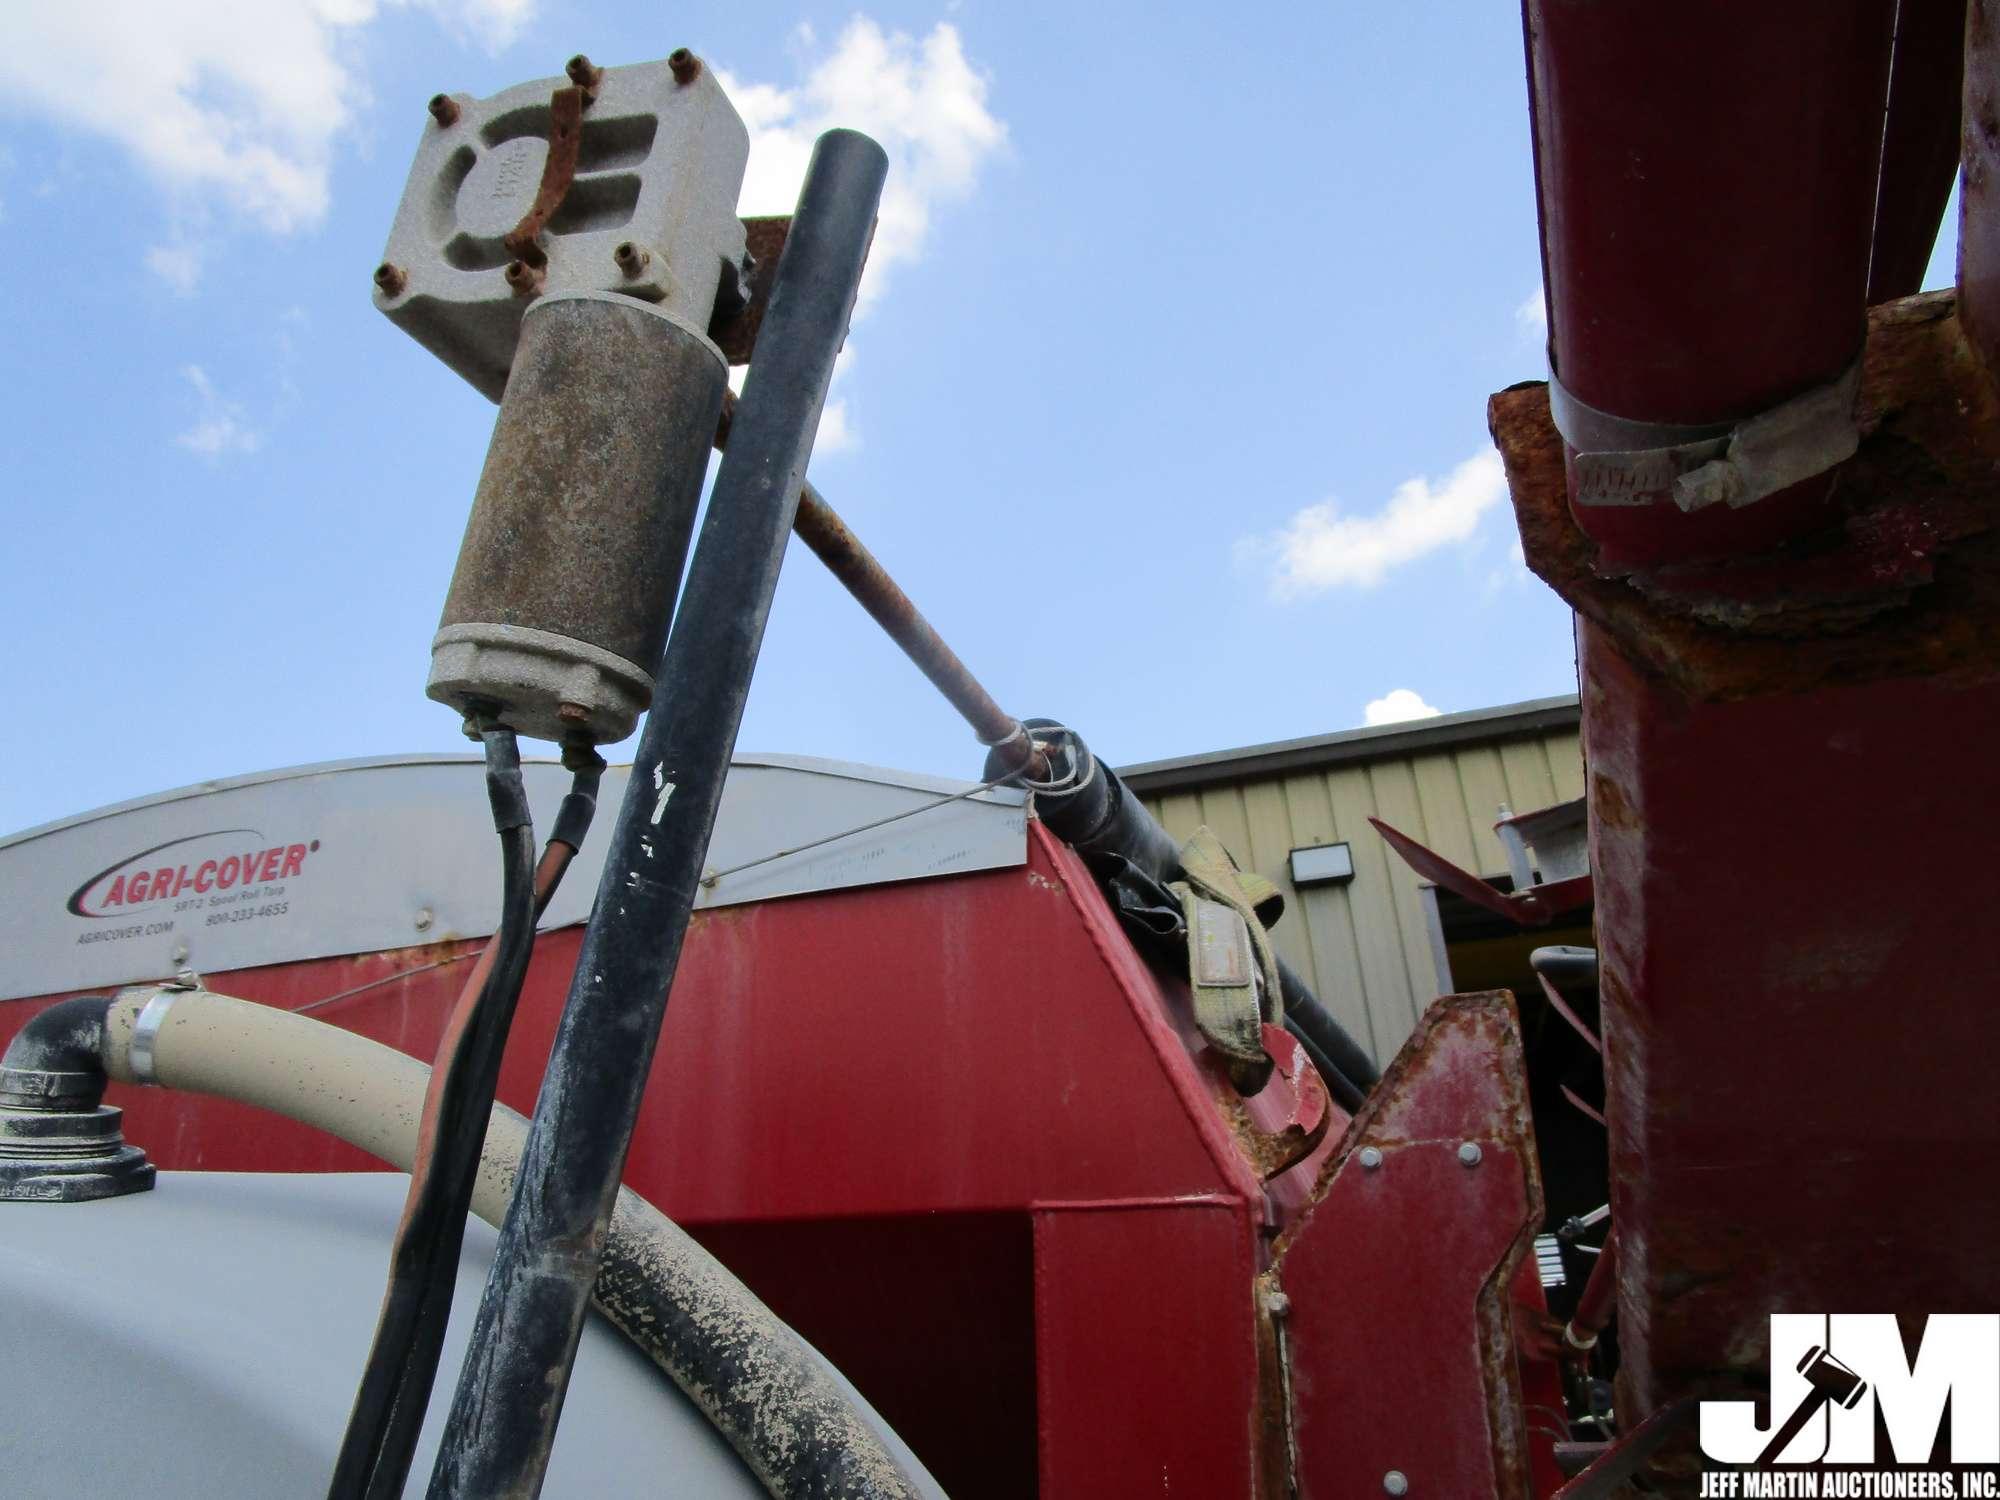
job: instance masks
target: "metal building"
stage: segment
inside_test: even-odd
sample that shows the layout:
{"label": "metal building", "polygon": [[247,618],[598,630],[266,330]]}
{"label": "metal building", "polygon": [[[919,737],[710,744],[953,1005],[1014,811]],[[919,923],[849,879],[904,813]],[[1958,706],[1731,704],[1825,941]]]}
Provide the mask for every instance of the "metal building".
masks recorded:
{"label": "metal building", "polygon": [[1584,796],[1578,697],[1568,695],[1402,723],[1120,767],[1119,774],[1176,839],[1206,823],[1241,862],[1276,882],[1286,897],[1286,913],[1272,931],[1281,954],[1307,977],[1331,1012],[1384,1064],[1395,1054],[1425,1005],[1442,993],[1497,987],[1534,992],[1525,953],[1537,943],[1590,941],[1572,925],[1522,935],[1424,882],[1389,850],[1367,819],[1378,817],[1462,866],[1506,887],[1508,865],[1494,820]]}

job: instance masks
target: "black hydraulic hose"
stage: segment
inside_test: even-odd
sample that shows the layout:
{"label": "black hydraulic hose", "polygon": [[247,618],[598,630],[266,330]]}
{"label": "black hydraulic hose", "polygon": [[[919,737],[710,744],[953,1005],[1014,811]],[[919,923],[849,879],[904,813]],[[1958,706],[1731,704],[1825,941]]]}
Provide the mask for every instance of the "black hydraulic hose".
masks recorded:
{"label": "black hydraulic hose", "polygon": [[489,799],[503,854],[503,917],[493,944],[496,956],[470,1015],[456,1016],[439,1050],[434,1133],[430,1142],[421,1141],[373,1341],[328,1490],[329,1500],[401,1500],[428,1404],[449,1318],[465,1226],[508,1033],[532,951],[535,919],[534,837],[514,732],[497,726],[483,730]]}
{"label": "black hydraulic hose", "polygon": [[106,1083],[99,1060],[110,996],[85,996],[60,1001],[35,1014],[12,1039],[0,1061],[0,1108],[40,1111],[85,1112],[95,1109],[101,1102]]}
{"label": "black hydraulic hose", "polygon": [[851,314],[888,164],[881,148],[863,135],[836,129],[817,141],[779,265],[758,342],[671,633],[571,985],[428,1494],[435,1500],[531,1499],[539,1493],[685,932],[833,366]]}
{"label": "black hydraulic hose", "polygon": [[[1024,721],[1036,740],[1046,746],[1052,777],[1047,787],[1031,783],[1038,818],[1088,860],[1095,854],[1119,856],[1151,879],[1164,883],[1183,878],[1179,845],[1109,767],[1098,761],[1075,732],[1045,719]],[[1380,1077],[1375,1063],[1319,1001],[1307,983],[1280,956],[1278,966],[1286,1029],[1301,1042],[1336,1102],[1351,1114]],[[998,774],[989,759],[987,776]]]}

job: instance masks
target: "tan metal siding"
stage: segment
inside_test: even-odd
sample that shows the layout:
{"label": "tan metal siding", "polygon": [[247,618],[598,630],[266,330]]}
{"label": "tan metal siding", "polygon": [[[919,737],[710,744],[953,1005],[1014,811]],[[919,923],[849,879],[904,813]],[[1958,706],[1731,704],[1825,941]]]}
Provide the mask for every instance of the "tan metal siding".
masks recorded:
{"label": "tan metal siding", "polygon": [[[1503,849],[1491,827],[1503,806],[1520,813],[1584,794],[1579,736],[1570,729],[1496,744],[1467,745],[1142,798],[1172,836],[1183,841],[1205,822],[1243,865],[1273,879],[1285,893],[1287,910],[1273,934],[1280,953],[1311,981],[1328,1010],[1382,1063],[1392,1057],[1443,984],[1432,952],[1418,878],[1384,844],[1367,820],[1376,815],[1465,867],[1491,877],[1507,873]],[[1350,843],[1356,875],[1351,882],[1296,891],[1289,881],[1289,854],[1293,848],[1340,841]]]}

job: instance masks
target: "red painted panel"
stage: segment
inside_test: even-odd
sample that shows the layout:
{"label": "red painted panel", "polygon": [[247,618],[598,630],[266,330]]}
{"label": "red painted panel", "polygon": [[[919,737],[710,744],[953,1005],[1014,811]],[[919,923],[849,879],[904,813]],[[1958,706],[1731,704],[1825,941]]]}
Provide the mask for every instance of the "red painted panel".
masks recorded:
{"label": "red painted panel", "polygon": [[698,1225],[696,1236],[777,1312],[831,1359],[891,1425],[913,1442],[953,1500],[1015,1500],[1035,1493],[1037,1478],[1035,1244],[1030,1214],[1006,1212]]}
{"label": "red painted panel", "polygon": [[1289,1333],[1301,1497],[1334,1500],[1384,1493],[1386,1476],[1400,1472],[1413,1496],[1528,1498],[1532,1483],[1513,1333],[1513,1285],[1517,1267],[1542,1213],[1531,1120],[1520,1063],[1518,1024],[1508,995],[1454,996],[1435,1002],[1358,1115],[1332,1161],[1318,1201],[1280,1242],[1276,1270],[1290,1301]]}
{"label": "red painted panel", "polygon": [[1256,1246],[1240,1203],[1171,1202],[1051,1207],[1035,1214],[1041,1493],[1044,1497],[1181,1496],[1194,1500],[1254,1494],[1250,1421],[1258,1400],[1253,1300]]}
{"label": "red painted panel", "polygon": [[[1160,981],[1137,959],[1081,863],[1034,824],[1025,868],[802,897],[699,914],[691,928],[626,1180],[707,1241],[808,1337],[826,1348],[958,1495],[988,1495],[1051,1494],[1122,1495],[1142,1448],[1184,1494],[1249,1494],[1256,1379],[1252,1293],[1266,1199],[1221,1107],[1229,1085],[1200,1052],[1183,989]],[[423,1057],[432,1051],[475,944],[206,976],[214,989],[324,1018]],[[130,1135],[167,1167],[321,1171],[367,1165],[361,1154],[254,1110],[152,1090],[118,1090]],[[501,1098],[530,1110],[582,934],[571,928],[541,938],[502,1071]],[[37,1007],[25,1002],[0,1008],[0,1041]],[[1287,1205],[1328,1148],[1291,1173]],[[1156,1403],[1137,1421],[1123,1392]],[[1037,1212],[1057,1227],[1029,1234]]]}

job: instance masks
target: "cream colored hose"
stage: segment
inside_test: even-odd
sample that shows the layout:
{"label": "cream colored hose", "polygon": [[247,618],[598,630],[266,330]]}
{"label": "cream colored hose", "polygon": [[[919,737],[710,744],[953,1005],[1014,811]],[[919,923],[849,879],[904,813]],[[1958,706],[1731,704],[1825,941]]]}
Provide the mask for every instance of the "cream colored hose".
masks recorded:
{"label": "cream colored hose", "polygon": [[[621,1187],[593,1300],[601,1312],[656,1363],[716,1425],[772,1495],[910,1499],[942,1493],[837,1373],[705,1250],[644,1199]],[[321,1021],[210,992],[151,988],[120,993],[107,1012],[102,1060],[108,1077],[122,1083],[156,1084],[250,1104],[324,1131],[406,1171],[411,1165],[430,1068],[393,1049]],[[473,1213],[496,1226],[504,1216],[529,1124],[523,1115],[495,1105],[472,1201]]]}

